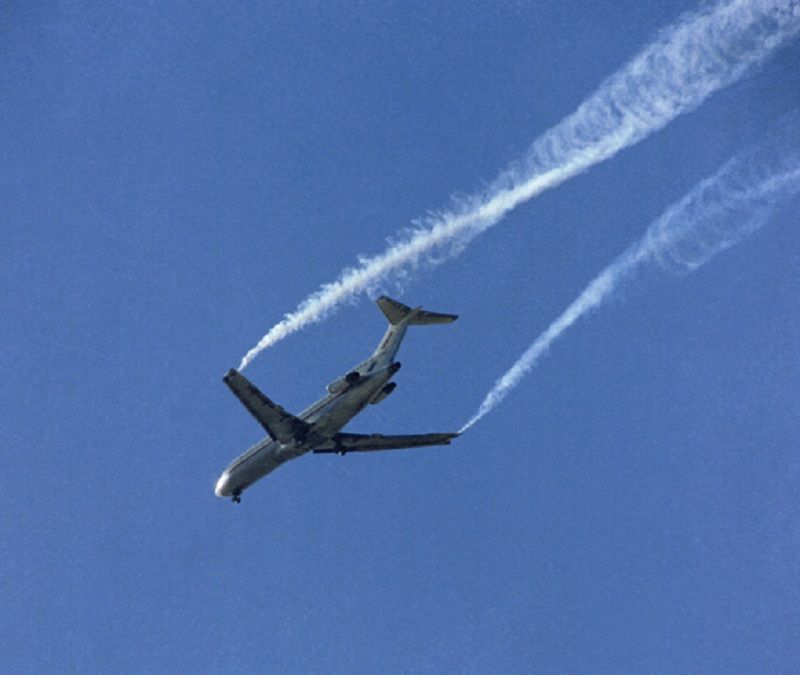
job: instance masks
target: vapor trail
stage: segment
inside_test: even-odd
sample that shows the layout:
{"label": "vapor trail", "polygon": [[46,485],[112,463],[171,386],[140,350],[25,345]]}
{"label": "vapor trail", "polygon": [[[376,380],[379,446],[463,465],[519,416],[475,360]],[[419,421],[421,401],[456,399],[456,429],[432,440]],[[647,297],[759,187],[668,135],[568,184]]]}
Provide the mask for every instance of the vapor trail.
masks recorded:
{"label": "vapor trail", "polygon": [[726,163],[715,175],[703,181],[691,192],[672,206],[646,230],[644,236],[604,269],[549,327],[537,338],[520,358],[494,385],[474,415],[460,431],[467,430],[498,405],[535,365],[557,339],[582,316],[601,305],[626,278],[639,269],[654,263],[676,271],[691,272],[721,251],[739,242],[764,224],[778,204],[800,192],[800,120],[796,114],[783,122],[779,130],[766,142],[745,152]]}
{"label": "vapor trail", "polygon": [[310,323],[322,320],[340,305],[362,291],[372,292],[392,274],[401,274],[423,263],[431,264],[459,254],[473,238],[498,222],[509,210],[580,173],[662,128],[678,115],[695,109],[710,95],[740,78],[744,73],[766,60],[777,48],[800,30],[800,0],[723,0],[712,6],[683,16],[605,82],[570,115],[535,141],[524,158],[504,171],[485,192],[469,198],[454,209],[425,218],[382,253],[372,257],[360,257],[358,266],[345,269],[336,281],[325,284],[276,325],[244,356],[239,369],[246,367],[257,354]]}

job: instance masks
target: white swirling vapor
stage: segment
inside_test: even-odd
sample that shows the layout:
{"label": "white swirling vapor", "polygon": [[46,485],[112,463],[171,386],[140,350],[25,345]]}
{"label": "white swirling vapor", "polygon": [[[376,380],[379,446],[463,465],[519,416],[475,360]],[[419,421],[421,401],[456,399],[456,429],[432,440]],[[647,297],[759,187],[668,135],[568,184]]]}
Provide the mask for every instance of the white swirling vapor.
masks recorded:
{"label": "white swirling vapor", "polygon": [[776,207],[800,192],[800,116],[794,114],[783,120],[778,129],[763,143],[747,150],[728,162],[713,176],[703,181],[692,191],[673,205],[647,229],[643,237],[604,269],[567,308],[531,345],[506,373],[497,380],[475,413],[459,432],[465,431],[500,404],[547,352],[554,341],[583,316],[602,305],[622,283],[638,270],[653,265],[679,272],[692,272],[718,253],[741,241],[765,224]]}
{"label": "white swirling vapor", "polygon": [[638,142],[682,114],[694,110],[713,93],[731,84],[764,61],[800,30],[800,0],[725,0],[682,17],[607,80],[571,114],[536,140],[523,158],[501,173],[485,192],[462,201],[459,208],[429,216],[378,255],[359,258],[359,265],[344,270],[336,280],[321,287],[273,327],[244,355],[239,369],[246,367],[260,352],[306,326],[330,315],[337,307],[362,292],[372,293],[394,275],[406,274],[421,264],[434,264],[460,253],[474,237],[496,224],[508,211]]}

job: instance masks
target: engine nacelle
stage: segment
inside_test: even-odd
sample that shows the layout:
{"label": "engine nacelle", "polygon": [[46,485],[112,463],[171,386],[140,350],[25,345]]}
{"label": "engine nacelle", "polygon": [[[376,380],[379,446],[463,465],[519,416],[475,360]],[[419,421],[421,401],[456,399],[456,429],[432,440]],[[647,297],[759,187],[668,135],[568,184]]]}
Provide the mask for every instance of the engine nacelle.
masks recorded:
{"label": "engine nacelle", "polygon": [[333,395],[341,393],[357,382],[361,377],[359,371],[352,371],[345,376],[334,381],[327,386],[328,392]]}
{"label": "engine nacelle", "polygon": [[397,384],[393,382],[389,382],[370,400],[370,404],[376,404],[382,401],[390,394],[395,390]]}

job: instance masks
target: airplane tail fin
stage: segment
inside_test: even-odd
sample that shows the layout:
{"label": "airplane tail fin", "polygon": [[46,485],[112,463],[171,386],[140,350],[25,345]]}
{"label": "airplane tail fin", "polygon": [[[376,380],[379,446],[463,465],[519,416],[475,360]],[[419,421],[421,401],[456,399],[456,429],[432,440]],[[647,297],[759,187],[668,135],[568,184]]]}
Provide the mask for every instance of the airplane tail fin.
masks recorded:
{"label": "airplane tail fin", "polygon": [[451,323],[457,319],[458,315],[440,313],[425,311],[418,307],[413,309],[401,303],[386,296],[382,296],[375,300],[391,325],[395,325],[406,320],[409,325],[422,325]]}

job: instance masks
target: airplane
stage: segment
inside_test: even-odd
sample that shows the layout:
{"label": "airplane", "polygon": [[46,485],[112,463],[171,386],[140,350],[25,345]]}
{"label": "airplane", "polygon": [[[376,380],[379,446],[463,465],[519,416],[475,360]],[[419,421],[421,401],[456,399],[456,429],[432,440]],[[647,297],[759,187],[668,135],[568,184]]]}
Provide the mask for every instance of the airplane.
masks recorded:
{"label": "airplane", "polygon": [[368,405],[380,403],[395,389],[397,383],[390,381],[402,365],[394,359],[409,326],[452,323],[458,315],[429,312],[419,307],[411,308],[384,295],[375,300],[390,324],[373,355],[327,386],[327,395],[296,416],[292,415],[268,398],[237,370],[231,368],[222,380],[267,433],[266,437],[232,462],[224,471],[216,483],[215,494],[219,497],[230,497],[234,503],[239,503],[244,490],[286,462],[307,453],[336,453],[342,456],[349,452],[377,451],[449,444],[458,433],[437,433],[402,435],[360,434],[341,432],[342,428]]}

